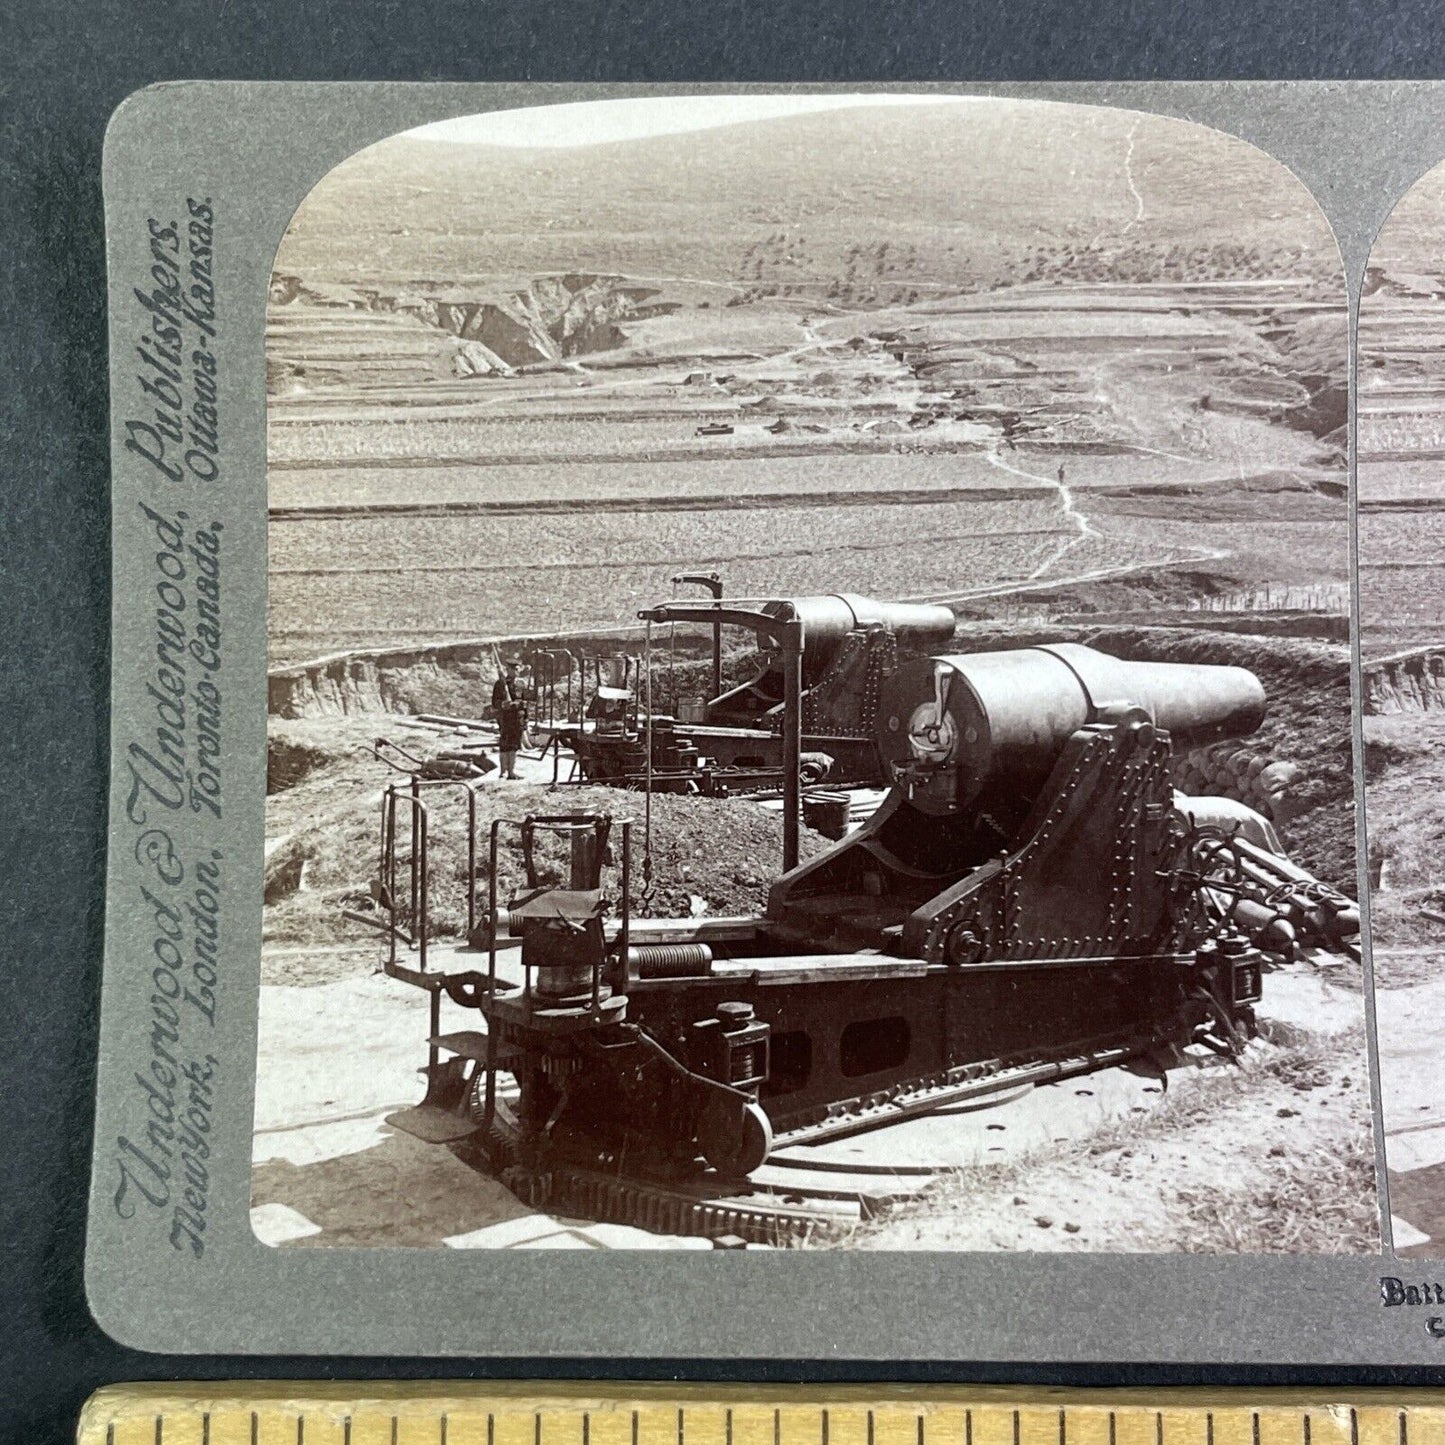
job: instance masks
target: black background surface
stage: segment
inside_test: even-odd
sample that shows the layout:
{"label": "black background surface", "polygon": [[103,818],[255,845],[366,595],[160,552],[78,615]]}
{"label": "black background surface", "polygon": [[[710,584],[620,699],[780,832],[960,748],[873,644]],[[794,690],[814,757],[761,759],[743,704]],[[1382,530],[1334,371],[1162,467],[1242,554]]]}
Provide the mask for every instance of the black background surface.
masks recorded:
{"label": "black background surface", "polygon": [[[998,1369],[961,1362],[947,1371],[802,1362],[715,1367],[509,1360],[469,1368],[459,1361],[176,1358],[136,1354],[111,1343],[88,1318],[82,1272],[102,914],[108,669],[109,545],[104,246],[100,177],[102,135],[111,110],[133,89],[166,79],[414,80],[839,81],[1377,78],[1445,78],[1445,12],[1430,1],[1230,0],[1101,4],[1080,0],[903,0],[718,0],[703,7],[678,0],[473,0],[76,0],[8,0],[0,9],[0,679],[0,959],[0,1366],[0,1441],[66,1441],[84,1397],[98,1385],[124,1379],[427,1376],[989,1380],[1043,1383],[1445,1383],[1445,1353],[1441,1372],[1365,1372]],[[1280,1300],[1280,1330],[1307,1301]]]}

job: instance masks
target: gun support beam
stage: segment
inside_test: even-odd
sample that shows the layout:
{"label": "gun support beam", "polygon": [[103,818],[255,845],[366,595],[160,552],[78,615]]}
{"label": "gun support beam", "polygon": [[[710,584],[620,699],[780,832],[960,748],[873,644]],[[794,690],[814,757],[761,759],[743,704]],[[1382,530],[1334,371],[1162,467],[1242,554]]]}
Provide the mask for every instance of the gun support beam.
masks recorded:
{"label": "gun support beam", "polygon": [[[694,585],[704,588],[716,601],[722,598],[724,590],[720,575],[716,572],[705,574],[684,573],[676,575],[671,579],[674,585]],[[712,627],[712,668],[711,697],[716,699],[722,692],[721,623],[714,620]]]}
{"label": "gun support beam", "polygon": [[805,642],[803,621],[793,615],[729,606],[720,601],[711,605],[666,603],[637,613],[641,621],[658,623],[693,622],[743,626],[770,638],[781,651],[784,677],[783,754],[783,867],[785,872],[796,868],[799,858],[801,807],[801,780],[799,774],[801,762],[802,664]]}

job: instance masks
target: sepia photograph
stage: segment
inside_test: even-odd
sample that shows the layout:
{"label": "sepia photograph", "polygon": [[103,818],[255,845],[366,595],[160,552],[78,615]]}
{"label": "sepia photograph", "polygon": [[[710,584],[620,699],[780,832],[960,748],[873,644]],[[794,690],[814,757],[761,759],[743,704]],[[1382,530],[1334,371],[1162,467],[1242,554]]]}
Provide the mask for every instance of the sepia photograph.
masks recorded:
{"label": "sepia photograph", "polygon": [[[712,95],[595,101],[456,117],[363,148],[319,180],[293,217],[272,266],[266,329],[269,650],[264,904],[250,1218],[255,1237],[275,1248],[817,1250],[1368,1255],[1381,1249],[1358,894],[1352,714],[1347,297],[1339,248],[1311,193],[1277,160],[1220,130],[1144,112],[1031,100],[896,94]],[[1379,245],[1361,312],[1361,627],[1379,1009],[1435,1017],[1445,915],[1435,716],[1445,699],[1429,476],[1440,444],[1429,329],[1445,288],[1427,253],[1445,182],[1403,204]],[[1433,1099],[1425,1042],[1397,1069],[1382,1055],[1392,1176],[1430,1184]],[[1417,1202],[1394,1225],[1423,1249],[1445,1220]]]}
{"label": "sepia photograph", "polygon": [[1437,1062],[1445,1031],[1445,601],[1445,482],[1445,364],[1438,337],[1445,320],[1445,270],[1438,244],[1445,217],[1445,167],[1436,167],[1416,183],[1393,210],[1373,245],[1360,304],[1358,336],[1358,576],[1370,920],[1384,1138],[1395,1251],[1405,1256],[1445,1256],[1445,1086]]}

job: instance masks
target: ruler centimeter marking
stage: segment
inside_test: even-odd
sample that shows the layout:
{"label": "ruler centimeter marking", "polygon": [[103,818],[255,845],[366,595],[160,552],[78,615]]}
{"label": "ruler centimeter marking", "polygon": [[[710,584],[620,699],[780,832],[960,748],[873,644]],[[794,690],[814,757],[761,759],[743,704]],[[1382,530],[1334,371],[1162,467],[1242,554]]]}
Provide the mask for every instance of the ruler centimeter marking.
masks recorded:
{"label": "ruler centimeter marking", "polygon": [[301,1383],[194,1387],[188,1393],[171,1384],[109,1387],[90,1400],[80,1423],[77,1445],[1445,1445],[1445,1392],[1353,1392],[1344,1399],[1295,1391],[1037,1391],[791,1387],[679,1387],[671,1393],[657,1386],[547,1388],[357,1382],[351,1385]]}

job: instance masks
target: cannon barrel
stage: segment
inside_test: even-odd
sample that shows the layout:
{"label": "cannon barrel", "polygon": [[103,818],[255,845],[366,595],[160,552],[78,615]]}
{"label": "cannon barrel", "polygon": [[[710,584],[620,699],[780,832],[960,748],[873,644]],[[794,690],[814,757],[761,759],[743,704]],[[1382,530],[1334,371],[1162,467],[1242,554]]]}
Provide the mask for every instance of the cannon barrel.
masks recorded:
{"label": "cannon barrel", "polygon": [[932,813],[957,812],[993,784],[1032,789],[1044,781],[1072,733],[1089,724],[1136,716],[1168,731],[1174,744],[1185,748],[1253,732],[1264,719],[1265,696],[1255,675],[1238,667],[1124,661],[1079,644],[1059,644],[1008,651],[920,658],[905,664],[885,682],[875,730],[887,776],[908,785],[914,803]]}
{"label": "cannon barrel", "polygon": [[768,601],[760,610],[777,618],[794,617],[803,623],[805,677],[816,677],[830,665],[847,633],[879,624],[891,629],[902,652],[934,652],[950,643],[956,627],[956,617],[948,607],[936,604],[882,602],[856,594],[829,594]]}

